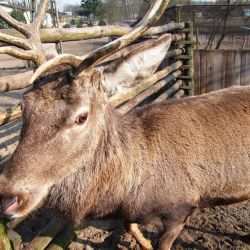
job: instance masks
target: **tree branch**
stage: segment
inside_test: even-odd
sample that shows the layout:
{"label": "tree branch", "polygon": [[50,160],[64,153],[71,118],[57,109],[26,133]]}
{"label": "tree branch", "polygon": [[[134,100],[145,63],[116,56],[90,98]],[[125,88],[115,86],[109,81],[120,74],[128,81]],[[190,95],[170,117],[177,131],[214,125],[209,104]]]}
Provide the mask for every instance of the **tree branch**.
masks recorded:
{"label": "tree branch", "polygon": [[12,36],[5,34],[4,34],[0,32],[0,41],[6,43],[6,44],[10,44],[16,46],[20,48],[28,49],[32,49],[32,48],[29,42],[24,39]]}
{"label": "tree branch", "polygon": [[25,60],[33,60],[35,59],[35,55],[34,55],[33,51],[29,50],[26,51],[12,46],[8,46],[6,47],[1,47],[0,50],[0,54],[7,54],[14,57]]}
{"label": "tree branch", "polygon": [[46,13],[47,8],[49,0],[41,0],[39,6],[37,13],[37,14],[33,23],[31,24],[33,25],[39,30],[43,21],[44,17]]}
{"label": "tree branch", "polygon": [[4,76],[0,77],[0,93],[16,90],[22,89],[28,86],[29,80],[31,77],[33,73],[33,71],[31,70],[29,71],[13,75]]}
{"label": "tree branch", "polygon": [[0,5],[0,18],[1,18],[12,27],[19,31],[20,32],[27,37],[29,37],[30,33],[28,27],[29,26],[25,24],[17,21],[17,20],[11,17],[8,13],[4,11],[4,10]]}
{"label": "tree branch", "polygon": [[170,88],[172,84],[171,84],[176,77],[180,76],[182,72],[178,70],[178,71],[175,72],[169,75],[165,78],[163,80],[159,81],[149,88],[142,92],[138,95],[132,99],[130,100],[121,107],[119,109],[120,112],[124,114],[127,113],[151,96],[159,91],[164,88]]}
{"label": "tree branch", "polygon": [[0,111],[0,126],[4,125],[5,124],[22,116],[22,109],[21,104],[19,104],[11,108],[9,108],[4,111]]}
{"label": "tree branch", "polygon": [[171,97],[180,89],[183,84],[182,80],[179,80],[177,81],[168,89],[156,99],[152,102],[154,103],[158,103],[166,100]]}
{"label": "tree branch", "polygon": [[30,51],[28,52],[16,49],[12,47],[8,47],[4,49],[2,49],[2,53],[6,53],[15,57],[27,60],[32,60],[38,66],[42,65],[46,60],[45,53],[44,53],[40,36],[40,27],[47,9],[47,5],[49,0],[41,0],[40,3],[37,15],[34,21],[31,25],[27,25],[17,21],[14,19],[0,7],[0,17],[1,17],[14,28],[22,33],[27,39],[19,38],[7,35],[7,34],[0,33],[0,41],[6,44],[11,45],[28,50]]}

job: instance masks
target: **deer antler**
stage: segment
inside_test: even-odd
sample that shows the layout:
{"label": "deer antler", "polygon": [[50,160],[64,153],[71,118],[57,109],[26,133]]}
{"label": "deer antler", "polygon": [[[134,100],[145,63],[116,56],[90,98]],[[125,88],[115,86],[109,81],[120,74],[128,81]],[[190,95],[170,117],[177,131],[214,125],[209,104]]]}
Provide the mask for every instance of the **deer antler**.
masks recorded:
{"label": "deer antler", "polygon": [[107,57],[112,53],[116,52],[130,44],[137,39],[151,26],[158,21],[161,16],[165,10],[168,4],[169,0],[155,0],[151,7],[146,14],[142,20],[129,32],[125,35],[114,41],[82,57],[71,55],[60,55],[50,60],[38,68],[31,79],[30,84],[31,84],[37,79],[51,68],[63,63],[66,63],[70,65],[75,68],[77,73],[79,73],[83,70],[88,67],[97,65],[100,61]]}
{"label": "deer antler", "polygon": [[0,18],[2,19],[12,27],[21,33],[25,38],[19,38],[1,33],[0,34],[0,41],[12,45],[10,46],[1,48],[0,53],[6,53],[13,56],[18,57],[25,59],[31,60],[38,66],[42,65],[46,60],[41,41],[40,34],[39,30],[41,26],[43,18],[45,14],[49,0],[41,0],[37,14],[33,23],[29,24],[25,24],[16,20],[6,13],[2,7],[0,7]]}

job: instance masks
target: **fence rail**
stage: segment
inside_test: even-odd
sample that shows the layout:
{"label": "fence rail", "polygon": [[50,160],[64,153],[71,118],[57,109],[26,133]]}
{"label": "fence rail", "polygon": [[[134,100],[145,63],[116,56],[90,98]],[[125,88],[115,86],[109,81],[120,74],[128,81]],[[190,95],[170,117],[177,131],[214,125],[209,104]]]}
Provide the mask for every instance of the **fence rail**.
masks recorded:
{"label": "fence rail", "polygon": [[213,91],[235,85],[246,85],[250,84],[250,50],[194,50],[194,69],[195,91],[196,95],[205,93]]}

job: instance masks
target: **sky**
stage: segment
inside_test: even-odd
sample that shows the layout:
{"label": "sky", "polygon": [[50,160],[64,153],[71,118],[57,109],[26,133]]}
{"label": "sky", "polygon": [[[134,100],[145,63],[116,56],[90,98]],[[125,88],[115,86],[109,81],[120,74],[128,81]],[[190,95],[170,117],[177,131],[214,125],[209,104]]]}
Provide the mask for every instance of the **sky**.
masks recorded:
{"label": "sky", "polygon": [[59,10],[62,11],[63,11],[63,6],[66,4],[80,4],[80,0],[56,0],[57,5]]}

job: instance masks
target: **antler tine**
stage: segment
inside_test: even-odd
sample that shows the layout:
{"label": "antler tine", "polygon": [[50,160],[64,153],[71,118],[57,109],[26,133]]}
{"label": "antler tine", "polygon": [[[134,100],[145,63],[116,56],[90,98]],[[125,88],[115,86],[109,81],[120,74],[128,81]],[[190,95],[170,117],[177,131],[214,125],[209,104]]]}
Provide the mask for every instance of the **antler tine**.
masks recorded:
{"label": "antler tine", "polygon": [[31,78],[30,83],[31,84],[33,84],[35,81],[37,79],[45,73],[50,69],[58,65],[65,64],[67,64],[73,67],[73,68],[77,68],[84,59],[83,57],[79,57],[71,54],[62,54],[60,55],[55,57],[51,59],[39,67],[35,72]]}
{"label": "antler tine", "polygon": [[79,73],[88,67],[97,65],[102,60],[109,56],[113,53],[125,47],[130,44],[137,39],[151,26],[158,21],[161,16],[165,10],[168,4],[169,0],[155,0],[151,7],[146,14],[142,20],[129,32],[125,35],[114,41],[82,57],[80,57],[68,54],[60,55],[50,60],[39,67],[34,74],[29,84],[33,84],[36,79],[37,79],[51,68],[64,63],[71,65],[72,67],[76,69],[76,73],[80,74]]}

